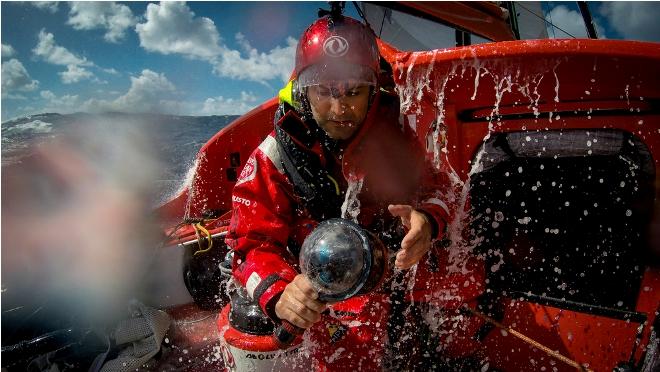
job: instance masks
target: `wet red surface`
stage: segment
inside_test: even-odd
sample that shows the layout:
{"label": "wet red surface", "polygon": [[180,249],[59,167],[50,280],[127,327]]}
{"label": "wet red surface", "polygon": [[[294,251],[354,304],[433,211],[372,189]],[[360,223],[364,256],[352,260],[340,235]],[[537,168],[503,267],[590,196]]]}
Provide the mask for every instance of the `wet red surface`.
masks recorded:
{"label": "wet red surface", "polygon": [[216,324],[218,312],[201,310],[196,304],[186,304],[165,310],[173,319],[173,324],[164,342],[164,347],[158,363],[154,369],[160,371],[188,371],[192,372],[211,371],[225,371],[220,350],[219,335]]}

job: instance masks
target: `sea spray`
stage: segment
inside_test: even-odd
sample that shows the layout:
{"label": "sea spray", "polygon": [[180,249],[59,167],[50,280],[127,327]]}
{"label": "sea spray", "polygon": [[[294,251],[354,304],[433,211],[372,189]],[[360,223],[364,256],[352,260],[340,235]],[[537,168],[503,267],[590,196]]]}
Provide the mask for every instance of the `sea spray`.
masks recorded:
{"label": "sea spray", "polygon": [[[560,101],[559,98],[559,85],[560,87],[559,79],[556,72],[557,67],[560,65],[561,61],[558,61],[553,68],[553,74],[555,78],[555,93],[554,102],[558,103]],[[594,72],[596,67],[594,64]]]}
{"label": "sea spray", "polygon": [[179,190],[182,192],[187,189],[188,193],[187,201],[185,205],[184,218],[188,218],[195,217],[190,215],[191,213],[191,206],[196,209],[198,209],[197,206],[192,206],[193,202],[201,202],[196,200],[196,196],[195,179],[198,169],[201,164],[207,164],[206,159],[206,153],[204,152],[199,154],[196,158],[191,168],[187,171],[185,179],[183,184]]}
{"label": "sea spray", "polygon": [[341,214],[342,218],[350,220],[357,223],[357,218],[360,212],[360,207],[361,205],[358,196],[361,191],[363,184],[364,178],[359,178],[357,179],[351,178],[348,183],[348,187],[346,192],[345,199],[341,207]]}
{"label": "sea spray", "polygon": [[[192,187],[194,179],[196,175],[198,166],[200,162],[197,157],[190,163],[188,167],[182,182],[177,186],[176,185],[168,191],[164,191],[162,194],[161,199],[157,201],[156,208],[160,207],[167,203],[180,194],[186,191],[186,190],[190,191]],[[190,211],[189,203],[186,203],[184,213],[185,217],[189,215]]]}
{"label": "sea spray", "polygon": [[[451,152],[447,142],[448,131],[446,100],[460,85],[467,72],[473,73],[472,94],[467,96],[474,101],[478,97],[481,80],[490,77],[494,88],[492,111],[488,117],[488,132],[483,139],[482,144],[489,140],[492,134],[501,124],[500,104],[506,94],[519,94],[529,101],[528,107],[537,119],[540,115],[539,104],[541,100],[540,88],[546,71],[551,70],[555,77],[554,92],[554,103],[559,101],[559,81],[556,71],[562,61],[561,59],[548,61],[548,69],[522,74],[520,66],[514,69],[490,68],[497,67],[497,61],[480,61],[473,50],[474,59],[470,60],[453,61],[446,69],[430,63],[426,66],[414,65],[420,54],[413,52],[410,65],[397,71],[399,78],[396,88],[401,100],[401,109],[403,114],[420,115],[425,92],[433,97],[436,116],[427,133],[427,151],[432,157],[433,165],[437,171],[445,173],[450,183],[446,190],[438,190],[437,194],[448,204],[455,207],[447,228],[447,234],[451,241],[448,248],[449,257],[447,270],[448,274],[469,275],[469,259],[475,256],[474,250],[484,239],[477,230],[466,235],[466,227],[471,225],[473,220],[480,216],[474,216],[469,206],[469,200],[472,178],[483,170],[483,165],[487,154],[483,144],[472,158],[471,166],[466,179],[462,179],[449,161]],[[443,305],[450,301],[460,300],[452,289],[433,291],[427,302],[434,305],[427,308],[422,315],[434,334],[448,341],[464,324],[464,316],[459,314],[449,314],[443,309]],[[417,269],[416,265],[406,275],[407,283],[403,284],[406,291],[412,292]],[[480,284],[472,276],[472,281],[468,280],[457,285],[467,286]],[[496,270],[502,261],[500,253],[500,262],[492,268]],[[418,128],[424,124],[416,123]],[[418,135],[425,135],[420,131]]]}

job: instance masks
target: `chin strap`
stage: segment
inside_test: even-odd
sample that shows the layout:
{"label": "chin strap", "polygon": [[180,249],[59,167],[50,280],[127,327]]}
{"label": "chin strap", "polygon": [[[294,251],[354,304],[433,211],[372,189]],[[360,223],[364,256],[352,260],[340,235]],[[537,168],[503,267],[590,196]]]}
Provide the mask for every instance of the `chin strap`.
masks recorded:
{"label": "chin strap", "polygon": [[305,121],[312,120],[313,118],[310,105],[306,95],[298,85],[296,79],[291,79],[286,85],[286,86],[279,91],[278,96],[279,102],[290,106],[300,114],[302,120]]}

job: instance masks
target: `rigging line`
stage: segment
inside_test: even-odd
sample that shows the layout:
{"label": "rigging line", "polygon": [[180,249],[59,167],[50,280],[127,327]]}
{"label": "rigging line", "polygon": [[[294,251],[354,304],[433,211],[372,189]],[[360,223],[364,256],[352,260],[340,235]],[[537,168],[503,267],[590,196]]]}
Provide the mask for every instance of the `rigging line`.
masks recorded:
{"label": "rigging line", "polygon": [[502,324],[482,313],[464,304],[463,308],[468,312],[480,318],[485,321],[490,323],[527,343],[532,346],[533,346],[551,356],[573,367],[582,372],[593,372],[592,370],[565,356],[536,341],[513,329]]}
{"label": "rigging line", "polygon": [[352,2],[358,14],[364,21],[368,28],[372,30],[373,31],[375,35],[375,31],[371,26],[366,18],[365,14],[364,13],[360,8],[360,7],[356,1],[354,1]]}
{"label": "rigging line", "polygon": [[384,22],[384,21],[386,17],[386,10],[383,10],[383,17],[381,23],[381,24],[379,32],[379,38],[381,38]]}
{"label": "rigging line", "polygon": [[523,5],[519,2],[515,2],[517,6],[519,6],[536,17],[543,20],[546,23],[550,24],[553,28],[553,37],[557,38],[555,33],[554,28],[556,28],[573,38],[577,38],[577,37],[568,32],[556,25],[552,22],[552,17],[551,12],[548,12],[548,13],[550,17],[550,21],[535,13]]}

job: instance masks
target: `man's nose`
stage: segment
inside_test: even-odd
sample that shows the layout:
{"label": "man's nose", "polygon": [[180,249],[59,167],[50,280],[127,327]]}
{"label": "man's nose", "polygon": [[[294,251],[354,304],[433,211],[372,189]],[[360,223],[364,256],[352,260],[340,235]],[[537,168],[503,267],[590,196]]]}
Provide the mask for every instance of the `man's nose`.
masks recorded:
{"label": "man's nose", "polygon": [[331,97],[330,101],[331,105],[330,106],[331,112],[335,113],[336,114],[341,114],[346,111],[346,104],[344,103],[343,96],[338,96],[340,97]]}

